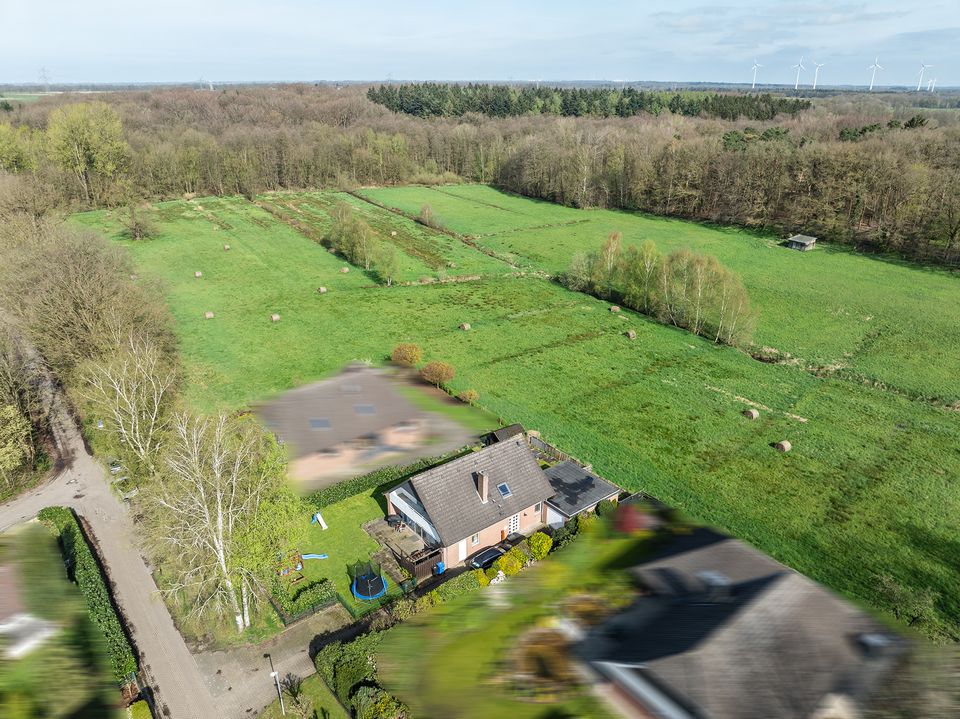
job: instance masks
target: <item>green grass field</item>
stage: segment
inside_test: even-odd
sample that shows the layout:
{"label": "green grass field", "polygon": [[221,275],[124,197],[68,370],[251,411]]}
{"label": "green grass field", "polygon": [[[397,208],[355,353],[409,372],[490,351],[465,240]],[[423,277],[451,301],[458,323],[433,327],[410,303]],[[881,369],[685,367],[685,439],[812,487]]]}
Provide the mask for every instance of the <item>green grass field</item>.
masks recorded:
{"label": "green grass field", "polygon": [[[881,605],[875,575],[888,572],[908,588],[932,587],[940,593],[939,614],[960,635],[960,577],[955,556],[955,519],[960,509],[960,413],[911,397],[918,393],[953,401],[958,398],[960,284],[945,273],[823,249],[801,255],[753,235],[622,213],[571,210],[498,193],[482,186],[369,190],[381,203],[414,212],[428,199],[447,227],[490,243],[510,237],[509,228],[529,228],[529,244],[545,257],[562,256],[530,267],[561,268],[575,249],[596,247],[616,221],[628,243],[650,236],[664,249],[684,245],[711,252],[741,274],[761,314],[756,340],[818,364],[841,363],[850,368],[825,379],[790,364],[769,365],[629,312],[612,315],[604,303],[535,277],[491,277],[482,281],[383,288],[357,268],[340,275],[344,262],[269,213],[239,198],[162,203],[154,213],[162,231],[158,239],[134,244],[120,239],[117,216],[105,211],[75,216],[75,221],[103,231],[129,247],[141,274],[159,277],[166,286],[184,360],[186,400],[200,409],[236,408],[325,374],[356,358],[384,362],[394,343],[413,340],[425,348],[427,359],[446,359],[458,369],[452,390],[477,389],[490,416],[524,423],[627,489],[643,489],[755,544],[793,567],[842,591]],[[761,419],[750,423],[739,415],[749,402],[762,406]],[[789,455],[771,450],[770,443],[786,438],[795,444]],[[451,238],[416,227],[442,249]],[[370,207],[385,228],[398,216]],[[627,327],[638,332],[634,342],[623,336]],[[469,333],[456,329],[462,321],[473,325]]]}
{"label": "green grass field", "polygon": [[708,253],[741,274],[754,304],[761,309],[754,343],[789,353],[805,365],[832,368],[840,373],[951,403],[960,400],[960,325],[960,279],[953,273],[860,255],[824,245],[806,254],[779,247],[775,238],[758,236],[733,229],[713,228],[682,221],[609,210],[576,210],[504,194],[485,186],[469,185],[453,187],[403,187],[366,190],[362,193],[387,206],[415,213],[422,204],[431,204],[453,230],[467,235],[476,227],[478,244],[515,262],[521,269],[544,269],[554,274],[567,268],[574,253],[598,248],[611,231],[622,232],[624,246],[650,239],[664,252],[683,247]]}

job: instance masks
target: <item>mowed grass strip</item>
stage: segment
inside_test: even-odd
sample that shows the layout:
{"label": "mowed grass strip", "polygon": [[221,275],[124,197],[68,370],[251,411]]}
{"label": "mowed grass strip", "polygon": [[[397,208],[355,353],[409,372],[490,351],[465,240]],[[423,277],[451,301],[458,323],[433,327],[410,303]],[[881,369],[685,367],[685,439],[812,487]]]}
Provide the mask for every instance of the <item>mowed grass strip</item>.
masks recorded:
{"label": "mowed grass strip", "polygon": [[[677,220],[609,210],[577,210],[503,193],[487,186],[469,185],[432,188],[413,186],[363,191],[386,205],[410,211],[424,203],[431,203],[439,216],[456,218],[450,228],[465,234],[477,234],[477,243],[522,268],[559,273],[567,268],[574,254],[598,249],[611,232],[622,232],[624,247],[651,239],[664,254],[683,247],[712,255],[742,276],[759,315],[754,341],[758,348],[769,347],[792,355],[800,366],[815,368],[857,381],[883,384],[914,397],[925,397],[948,405],[960,400],[960,321],[960,277],[957,273],[859,254],[822,244],[812,252],[802,253],[780,247],[778,238]],[[438,194],[444,197],[442,204],[433,203]],[[524,221],[534,222],[536,228],[525,227]]]}
{"label": "mowed grass strip", "polygon": [[[817,377],[794,366],[763,364],[738,351],[715,345],[630,312],[610,313],[607,304],[536,278],[509,278],[457,284],[386,288],[373,286],[356,270],[340,276],[340,263],[322,248],[245,201],[201,202],[214,221],[186,203],[165,206],[160,239],[128,245],[143,274],[155,274],[167,281],[187,373],[186,398],[199,409],[243,407],[263,397],[332,372],[354,358],[383,361],[396,342],[413,341],[423,345],[428,359],[447,359],[458,369],[452,390],[478,389],[482,406],[504,421],[521,421],[627,489],[641,489],[752,542],[797,569],[849,594],[883,605],[875,577],[888,572],[906,587],[936,589],[940,616],[953,625],[960,616],[960,582],[952,550],[960,496],[953,480],[960,475],[960,414],[849,380]],[[207,257],[238,264],[229,283],[194,280],[192,271]],[[99,212],[79,219],[116,234],[115,218]],[[209,322],[201,319],[204,304],[235,307]],[[251,257],[222,252],[224,235]],[[769,445],[789,438],[795,450],[783,455]],[[750,423],[739,411],[757,405],[762,418]],[[314,292],[319,277],[332,288],[323,298]],[[269,314],[280,302],[282,321],[271,324]],[[803,261],[818,254],[786,253]],[[628,328],[638,332],[633,342],[623,335]],[[472,324],[468,333],[456,328],[462,321]]]}
{"label": "mowed grass strip", "polygon": [[373,228],[378,241],[393,244],[397,250],[399,269],[396,278],[397,282],[413,282],[471,276],[492,276],[505,275],[515,271],[511,265],[468,246],[459,239],[424,226],[404,216],[389,212],[345,192],[312,192],[308,193],[270,193],[259,196],[257,200],[281,216],[307,226],[313,239],[326,237],[332,225],[332,212],[338,203],[344,203],[351,207]]}

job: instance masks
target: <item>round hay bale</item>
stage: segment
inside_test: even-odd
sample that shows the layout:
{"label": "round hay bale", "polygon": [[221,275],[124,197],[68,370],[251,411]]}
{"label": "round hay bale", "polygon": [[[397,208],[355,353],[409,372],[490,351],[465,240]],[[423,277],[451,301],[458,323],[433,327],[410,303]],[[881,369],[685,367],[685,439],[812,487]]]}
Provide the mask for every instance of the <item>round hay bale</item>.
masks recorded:
{"label": "round hay bale", "polygon": [[320,286],[317,290],[319,294],[323,294],[327,293],[327,288],[324,286]]}
{"label": "round hay bale", "polygon": [[625,331],[625,335],[628,339],[632,340],[635,340],[637,336],[636,331],[635,331],[631,329],[626,332]]}
{"label": "round hay bale", "polygon": [[621,309],[618,305],[614,305],[609,308],[610,312],[617,313],[619,313]]}
{"label": "round hay bale", "polygon": [[196,196],[196,193],[188,192],[183,194],[183,199],[189,201],[193,200]]}
{"label": "round hay bale", "polygon": [[229,251],[231,248],[229,244],[224,244],[223,248],[225,251]]}
{"label": "round hay bale", "polygon": [[752,409],[747,409],[742,412],[742,415],[748,419],[755,420],[759,418],[759,411],[751,408]]}
{"label": "round hay bale", "polygon": [[196,271],[195,274],[195,278],[200,278],[203,276],[201,271]]}
{"label": "round hay bale", "polygon": [[781,452],[789,452],[792,448],[792,443],[788,440],[781,440],[774,445],[776,449]]}
{"label": "round hay bale", "polygon": [[205,319],[213,319],[215,315],[214,316],[214,312],[210,311],[206,311],[204,315]]}
{"label": "round hay bale", "polygon": [[343,274],[349,273],[350,269],[349,267],[344,267],[340,269],[339,272]]}
{"label": "round hay bale", "polygon": [[393,237],[397,236],[397,232],[395,231],[391,231],[391,236]]}
{"label": "round hay bale", "polygon": [[462,323],[459,325],[459,329],[464,331],[468,331],[471,329],[471,325],[468,323]]}
{"label": "round hay bale", "polygon": [[280,321],[280,315],[278,314],[272,314],[271,316],[271,320],[272,322],[276,322]]}

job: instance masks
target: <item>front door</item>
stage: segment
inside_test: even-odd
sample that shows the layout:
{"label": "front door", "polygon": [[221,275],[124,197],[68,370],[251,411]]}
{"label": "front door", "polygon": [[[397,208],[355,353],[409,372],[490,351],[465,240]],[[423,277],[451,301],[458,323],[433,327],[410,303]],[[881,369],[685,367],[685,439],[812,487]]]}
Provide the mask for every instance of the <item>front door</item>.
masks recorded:
{"label": "front door", "polygon": [[519,513],[510,518],[508,528],[509,533],[519,533],[520,527],[520,517]]}
{"label": "front door", "polygon": [[458,549],[458,561],[462,562],[466,559],[467,553],[467,541],[468,540],[464,539],[459,542]]}

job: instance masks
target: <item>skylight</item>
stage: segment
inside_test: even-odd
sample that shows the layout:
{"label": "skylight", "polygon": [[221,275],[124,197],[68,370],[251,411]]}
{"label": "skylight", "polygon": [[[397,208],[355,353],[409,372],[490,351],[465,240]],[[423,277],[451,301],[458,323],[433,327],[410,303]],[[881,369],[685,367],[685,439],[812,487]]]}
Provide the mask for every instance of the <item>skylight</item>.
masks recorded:
{"label": "skylight", "polygon": [[325,418],[310,418],[309,421],[309,425],[311,429],[315,430],[326,429],[330,429],[332,425],[329,419]]}
{"label": "skylight", "polygon": [[376,415],[376,409],[374,405],[370,404],[359,404],[355,406],[355,410],[358,415]]}
{"label": "skylight", "polygon": [[497,488],[500,493],[502,498],[506,499],[512,496],[512,492],[509,487],[507,483],[501,483],[497,485]]}

